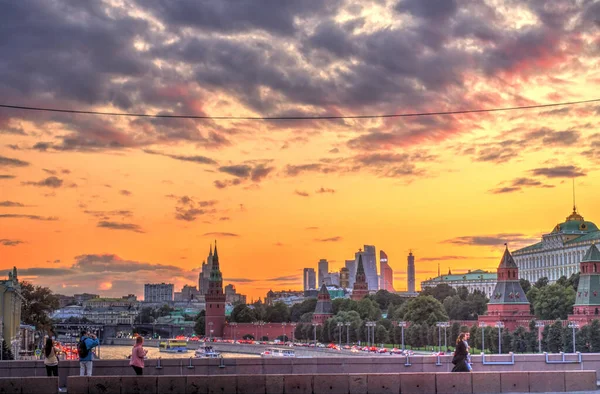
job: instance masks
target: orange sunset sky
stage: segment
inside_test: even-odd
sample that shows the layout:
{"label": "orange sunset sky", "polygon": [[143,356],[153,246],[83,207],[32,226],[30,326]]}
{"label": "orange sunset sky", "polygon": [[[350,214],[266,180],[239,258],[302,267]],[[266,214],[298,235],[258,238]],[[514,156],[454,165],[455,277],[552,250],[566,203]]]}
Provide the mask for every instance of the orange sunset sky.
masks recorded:
{"label": "orange sunset sky", "polygon": [[[212,241],[217,240],[224,281],[255,300],[271,289],[302,289],[302,268],[316,266],[319,259],[328,258],[331,270],[337,270],[366,243],[384,250],[395,273],[395,290],[406,290],[406,256],[411,248],[416,257],[417,282],[437,275],[438,261],[443,272],[496,268],[505,241],[512,251],[536,241],[571,213],[572,183],[575,179],[577,209],[586,219],[600,224],[600,153],[600,101],[586,104],[492,113],[357,120],[215,120],[161,119],[40,112],[0,108],[0,269],[19,268],[20,277],[63,294],[90,292],[106,296],[143,295],[143,283],[171,282],[178,292],[184,284],[196,285],[199,269]],[[600,98],[600,3],[592,1],[382,1],[310,0],[298,2],[246,1],[135,1],[73,2],[42,0],[9,3],[0,15],[0,104],[99,111],[182,115],[272,117],[411,113],[522,106]]]}

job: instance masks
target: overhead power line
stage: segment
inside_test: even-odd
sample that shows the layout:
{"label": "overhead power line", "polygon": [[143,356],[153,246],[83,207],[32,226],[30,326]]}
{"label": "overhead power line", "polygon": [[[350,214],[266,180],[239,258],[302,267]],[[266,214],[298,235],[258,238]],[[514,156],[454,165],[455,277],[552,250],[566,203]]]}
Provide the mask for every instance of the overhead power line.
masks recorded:
{"label": "overhead power line", "polygon": [[34,111],[76,114],[133,117],[187,119],[212,120],[325,120],[348,119],[365,119],[388,118],[413,117],[441,115],[449,115],[492,112],[510,111],[573,105],[600,102],[600,98],[595,99],[545,104],[537,104],[533,105],[482,109],[473,109],[446,111],[388,114],[335,116],[331,115],[317,116],[280,116],[266,117],[258,116],[254,117],[250,116],[226,116],[182,115],[131,113],[108,112],[84,110],[24,106],[0,104],[0,108],[15,109]]}

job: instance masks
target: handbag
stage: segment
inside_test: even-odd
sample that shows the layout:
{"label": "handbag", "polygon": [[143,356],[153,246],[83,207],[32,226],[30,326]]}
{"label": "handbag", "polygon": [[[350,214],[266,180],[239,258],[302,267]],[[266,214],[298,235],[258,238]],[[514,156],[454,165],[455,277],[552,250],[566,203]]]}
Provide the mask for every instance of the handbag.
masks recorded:
{"label": "handbag", "polygon": [[456,354],[456,353],[455,351],[453,356],[452,363],[452,364],[456,365],[461,361],[461,357]]}

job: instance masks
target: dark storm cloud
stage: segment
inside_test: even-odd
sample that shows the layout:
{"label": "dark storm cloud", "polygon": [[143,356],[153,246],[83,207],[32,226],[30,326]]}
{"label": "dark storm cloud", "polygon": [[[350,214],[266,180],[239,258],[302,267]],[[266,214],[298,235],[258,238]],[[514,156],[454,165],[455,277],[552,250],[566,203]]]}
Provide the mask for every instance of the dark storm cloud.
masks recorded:
{"label": "dark storm cloud", "polygon": [[45,217],[36,215],[18,214],[0,214],[0,219],[3,218],[23,218],[32,220],[49,221],[55,221],[59,219],[56,217]]}
{"label": "dark storm cloud", "polygon": [[338,242],[342,240],[342,237],[340,236],[336,236],[334,237],[319,239],[315,239],[315,241],[322,242]]}
{"label": "dark storm cloud", "polygon": [[543,168],[539,168],[530,170],[531,173],[536,176],[544,176],[548,178],[573,178],[577,177],[586,176],[585,170],[575,166],[570,165],[568,166],[559,166]]}
{"label": "dark storm cloud", "polygon": [[334,189],[321,187],[321,188],[316,191],[316,193],[335,193],[335,191]]}
{"label": "dark storm cloud", "polygon": [[207,157],[198,155],[192,156],[176,155],[168,154],[148,149],[145,149],[144,152],[150,154],[159,155],[163,156],[182,161],[186,161],[201,164],[217,164],[216,161]]}
{"label": "dark storm cloud", "polygon": [[0,156],[0,167],[22,167],[29,166],[29,163],[21,160],[7,157],[3,156]]}
{"label": "dark storm cloud", "polygon": [[27,206],[23,204],[18,202],[8,201],[4,201],[0,202],[0,207],[24,207]]}
{"label": "dark storm cloud", "polygon": [[57,177],[53,176],[52,176],[37,182],[28,181],[30,182],[22,182],[23,185],[29,185],[41,187],[60,188],[63,184],[63,180]]}
{"label": "dark storm cloud", "polygon": [[513,244],[534,243],[538,241],[537,239],[529,237],[524,234],[518,233],[502,233],[502,234],[478,236],[462,236],[442,241],[441,243],[447,243],[459,245],[482,246],[498,246],[506,243]]}
{"label": "dark storm cloud", "polygon": [[299,2],[275,2],[267,0],[251,0],[211,2],[199,2],[191,0],[182,0],[175,2],[159,0],[151,0],[149,1],[139,1],[140,5],[171,26],[196,28],[200,30],[215,31],[226,33],[232,33],[256,30],[262,30],[277,35],[292,35],[296,30],[296,19],[316,15],[327,15],[333,12],[339,4],[339,0],[306,0]]}
{"label": "dark storm cloud", "polygon": [[408,12],[417,17],[434,20],[445,19],[452,17],[457,12],[457,5],[455,0],[402,0],[397,3],[395,10],[399,12]]}
{"label": "dark storm cloud", "polygon": [[16,246],[20,244],[24,243],[24,242],[20,240],[8,239],[0,239],[0,245],[5,246]]}
{"label": "dark storm cloud", "polygon": [[208,233],[204,233],[203,236],[215,236],[232,237],[239,237],[240,235],[238,234],[226,232],[210,232]]}
{"label": "dark storm cloud", "polygon": [[519,191],[526,187],[552,188],[556,186],[547,184],[535,179],[521,177],[510,181],[510,186],[505,186],[494,189],[488,191],[494,194],[504,194]]}
{"label": "dark storm cloud", "polygon": [[113,230],[121,230],[132,231],[138,233],[144,233],[144,232],[139,225],[135,224],[127,223],[120,223],[118,222],[104,221],[105,220],[98,222],[97,227],[110,229]]}

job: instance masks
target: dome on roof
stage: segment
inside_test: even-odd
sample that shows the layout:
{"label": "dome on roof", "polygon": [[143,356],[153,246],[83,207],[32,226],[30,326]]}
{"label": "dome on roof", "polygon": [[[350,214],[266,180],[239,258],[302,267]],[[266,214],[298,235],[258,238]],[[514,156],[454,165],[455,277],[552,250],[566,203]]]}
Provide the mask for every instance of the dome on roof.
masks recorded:
{"label": "dome on roof", "polygon": [[594,223],[589,221],[585,221],[583,217],[576,211],[576,207],[573,207],[573,212],[567,217],[565,222],[557,224],[551,233],[576,233],[578,234],[599,231],[598,227]]}

